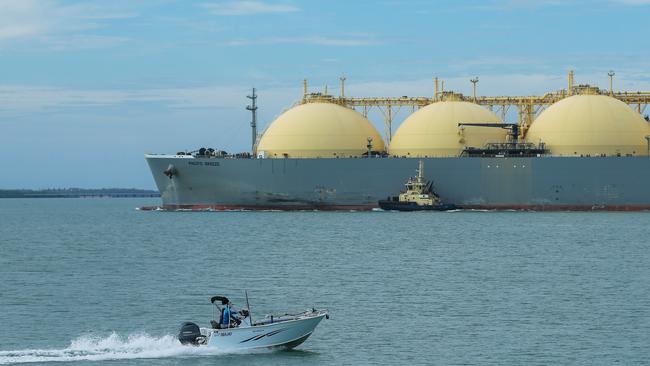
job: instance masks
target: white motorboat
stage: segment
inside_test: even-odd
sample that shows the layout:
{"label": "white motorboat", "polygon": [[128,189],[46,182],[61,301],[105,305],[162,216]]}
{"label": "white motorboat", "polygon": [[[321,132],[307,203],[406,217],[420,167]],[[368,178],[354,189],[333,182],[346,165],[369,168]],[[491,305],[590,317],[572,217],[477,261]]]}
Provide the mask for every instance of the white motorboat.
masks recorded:
{"label": "white motorboat", "polygon": [[218,309],[220,316],[219,322],[212,319],[210,327],[199,327],[196,323],[186,322],[182,324],[178,337],[181,344],[205,347],[214,347],[219,350],[226,351],[235,351],[260,348],[280,348],[291,349],[303,343],[312,333],[323,318],[329,318],[328,310],[319,310],[313,309],[297,314],[287,314],[278,316],[270,315],[253,323],[249,309],[243,309],[237,312],[232,309],[232,305],[226,297],[220,296],[211,297],[211,303]]}

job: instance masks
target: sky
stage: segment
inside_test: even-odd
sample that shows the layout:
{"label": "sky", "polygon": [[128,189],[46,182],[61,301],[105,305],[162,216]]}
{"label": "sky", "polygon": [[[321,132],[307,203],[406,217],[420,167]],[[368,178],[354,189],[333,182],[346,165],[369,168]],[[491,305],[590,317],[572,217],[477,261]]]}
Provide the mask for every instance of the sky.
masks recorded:
{"label": "sky", "polygon": [[[253,86],[258,90],[259,124],[262,129],[302,97],[303,79],[308,79],[310,91],[338,92],[339,77],[345,75],[347,96],[432,96],[434,75],[445,80],[445,89],[471,94],[470,78],[479,76],[479,95],[534,95],[565,88],[567,70],[576,70],[576,82],[608,87],[608,71],[614,69],[616,90],[650,90],[650,40],[647,23],[650,18],[650,0],[606,0],[362,1],[320,1],[114,0],[110,1],[0,0],[0,167],[0,189],[15,188],[111,187],[156,188],[143,154],[194,150],[204,146],[232,152],[247,151],[250,145],[250,114],[245,97]],[[381,132],[383,120],[370,116]],[[407,115],[401,111],[393,128]]]}

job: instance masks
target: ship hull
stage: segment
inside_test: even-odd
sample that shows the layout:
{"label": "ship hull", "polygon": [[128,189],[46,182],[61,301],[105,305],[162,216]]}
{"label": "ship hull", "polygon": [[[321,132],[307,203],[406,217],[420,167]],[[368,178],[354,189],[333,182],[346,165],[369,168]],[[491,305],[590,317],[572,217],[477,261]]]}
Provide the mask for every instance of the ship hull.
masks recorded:
{"label": "ship hull", "polygon": [[465,208],[476,209],[559,210],[600,210],[633,211],[650,209],[650,157],[542,157],[508,158],[359,158],[333,159],[224,159],[165,155],[147,155],[146,158],[161,196],[163,209],[211,210],[247,209],[288,210],[368,210],[378,207],[378,201],[399,192],[407,178],[416,170],[419,160],[423,160],[426,168],[426,180],[433,180],[436,191],[443,201]]}

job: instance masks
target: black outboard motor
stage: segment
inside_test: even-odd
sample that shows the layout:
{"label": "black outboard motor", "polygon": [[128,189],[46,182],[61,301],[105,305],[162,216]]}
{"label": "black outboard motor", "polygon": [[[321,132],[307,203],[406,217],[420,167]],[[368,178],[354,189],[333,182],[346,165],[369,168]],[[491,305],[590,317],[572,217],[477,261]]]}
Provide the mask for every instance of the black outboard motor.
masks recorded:
{"label": "black outboard motor", "polygon": [[178,337],[179,341],[184,345],[197,345],[201,344],[205,342],[205,336],[201,335],[199,326],[197,324],[190,322],[186,322],[181,325],[180,331]]}

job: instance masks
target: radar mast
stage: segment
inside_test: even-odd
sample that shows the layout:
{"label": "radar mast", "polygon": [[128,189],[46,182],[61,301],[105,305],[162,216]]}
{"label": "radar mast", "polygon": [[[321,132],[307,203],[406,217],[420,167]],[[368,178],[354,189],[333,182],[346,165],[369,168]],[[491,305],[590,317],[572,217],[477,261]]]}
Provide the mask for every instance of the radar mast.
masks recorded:
{"label": "radar mast", "polygon": [[252,94],[247,96],[248,99],[251,99],[251,104],[246,107],[247,110],[251,111],[252,115],[252,119],[250,125],[252,129],[252,136],[251,151],[253,158],[256,154],[256,150],[257,128],[257,114],[256,112],[258,108],[256,104],[257,95],[256,94],[256,89],[252,87]]}

